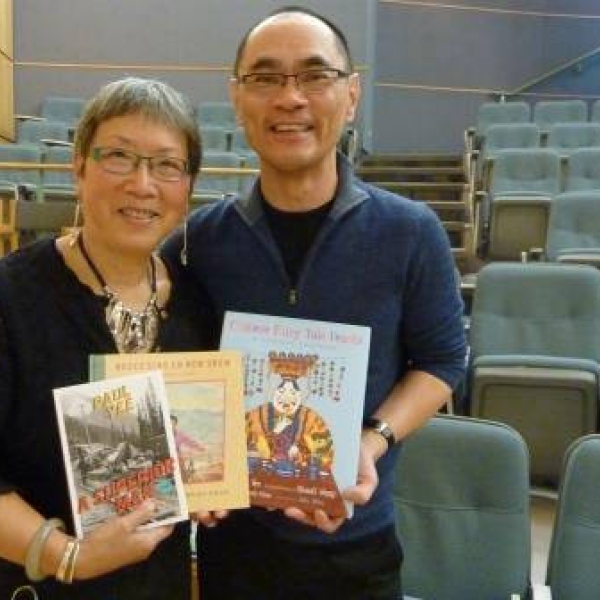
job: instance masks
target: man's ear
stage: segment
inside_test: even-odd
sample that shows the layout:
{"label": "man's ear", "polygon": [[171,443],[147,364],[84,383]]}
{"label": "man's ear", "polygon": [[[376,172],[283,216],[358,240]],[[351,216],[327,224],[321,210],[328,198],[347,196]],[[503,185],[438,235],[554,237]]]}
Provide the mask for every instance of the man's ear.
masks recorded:
{"label": "man's ear", "polygon": [[349,86],[349,91],[350,100],[347,111],[346,118],[346,122],[351,122],[355,119],[359,101],[361,96],[361,84],[359,74],[355,72],[350,75],[348,84]]}
{"label": "man's ear", "polygon": [[236,121],[238,125],[243,126],[243,120],[240,114],[239,107],[238,96],[239,98],[239,85],[236,79],[232,77],[229,82],[229,94],[230,100],[234,108],[236,115]]}

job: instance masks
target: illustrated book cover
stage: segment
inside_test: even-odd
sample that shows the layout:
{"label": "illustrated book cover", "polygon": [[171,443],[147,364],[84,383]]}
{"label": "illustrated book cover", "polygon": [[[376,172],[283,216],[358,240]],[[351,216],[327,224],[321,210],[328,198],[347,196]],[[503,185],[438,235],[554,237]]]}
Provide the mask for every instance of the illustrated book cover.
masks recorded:
{"label": "illustrated book cover", "polygon": [[370,340],[370,328],[345,324],[233,312],[226,312],[221,337],[221,348],[238,350],[243,353],[246,432],[250,478],[250,500],[253,505],[281,508],[292,506],[307,510],[323,509],[331,516],[351,516],[352,505],[343,501],[340,491],[356,483]]}
{"label": "illustrated book cover", "polygon": [[165,386],[162,375],[158,370],[147,373],[59,388],[53,390],[76,533],[78,537],[84,536],[111,516],[128,514],[147,499],[152,498],[158,503],[155,518],[143,527],[150,527],[181,521],[189,518],[185,495],[176,457],[176,447],[168,412]]}
{"label": "illustrated book cover", "polygon": [[172,352],[162,353],[94,355],[90,356],[90,379],[94,380],[157,369],[163,373],[166,387],[177,452],[189,510],[215,510],[247,507],[249,503],[247,457],[245,441],[242,370],[241,352],[216,352]]}

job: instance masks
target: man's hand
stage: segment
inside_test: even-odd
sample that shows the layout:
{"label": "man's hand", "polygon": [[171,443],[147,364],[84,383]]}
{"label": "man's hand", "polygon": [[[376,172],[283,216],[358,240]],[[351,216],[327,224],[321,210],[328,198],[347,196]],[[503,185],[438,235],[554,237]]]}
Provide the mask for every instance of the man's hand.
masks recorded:
{"label": "man's hand", "polygon": [[[356,485],[349,487],[342,492],[342,496],[345,500],[357,505],[364,505],[370,500],[378,484],[378,475],[375,465],[376,461],[387,449],[387,445],[384,439],[377,433],[369,431],[364,431],[361,438],[358,471]],[[345,521],[345,517],[331,517],[320,508],[311,513],[295,507],[291,507],[284,510],[285,515],[306,525],[318,528],[326,533],[334,533]]]}

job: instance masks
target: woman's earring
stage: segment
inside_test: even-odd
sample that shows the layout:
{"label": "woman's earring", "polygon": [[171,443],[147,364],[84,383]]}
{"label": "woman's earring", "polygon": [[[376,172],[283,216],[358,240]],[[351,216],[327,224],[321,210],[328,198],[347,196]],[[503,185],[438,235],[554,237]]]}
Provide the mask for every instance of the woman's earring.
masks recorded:
{"label": "woman's earring", "polygon": [[188,262],[187,257],[187,218],[185,218],[183,226],[183,243],[182,248],[180,252],[180,261],[183,266],[187,266]]}
{"label": "woman's earring", "polygon": [[77,202],[76,205],[73,224],[71,229],[72,229],[70,236],[69,245],[71,247],[75,246],[80,233],[81,227],[80,229],[79,223],[81,215],[81,206],[80,202]]}

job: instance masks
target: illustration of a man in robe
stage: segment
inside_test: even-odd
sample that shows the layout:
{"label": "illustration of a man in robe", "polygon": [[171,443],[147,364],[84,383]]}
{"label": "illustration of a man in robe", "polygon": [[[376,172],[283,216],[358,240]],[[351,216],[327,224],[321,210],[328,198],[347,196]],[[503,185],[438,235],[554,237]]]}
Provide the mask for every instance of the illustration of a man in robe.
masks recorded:
{"label": "illustration of a man in robe", "polygon": [[270,401],[246,412],[246,425],[250,451],[263,461],[269,461],[277,473],[289,476],[302,474],[317,477],[329,477],[333,458],[333,442],[331,433],[325,422],[317,412],[303,404],[306,394],[308,377],[317,360],[315,355],[298,355],[272,352],[269,356],[269,370],[276,383]]}

